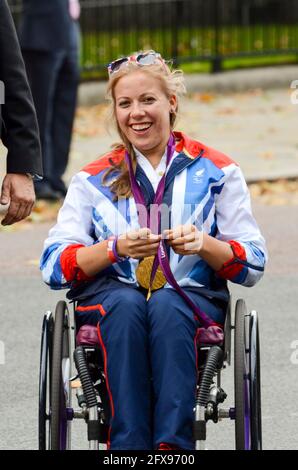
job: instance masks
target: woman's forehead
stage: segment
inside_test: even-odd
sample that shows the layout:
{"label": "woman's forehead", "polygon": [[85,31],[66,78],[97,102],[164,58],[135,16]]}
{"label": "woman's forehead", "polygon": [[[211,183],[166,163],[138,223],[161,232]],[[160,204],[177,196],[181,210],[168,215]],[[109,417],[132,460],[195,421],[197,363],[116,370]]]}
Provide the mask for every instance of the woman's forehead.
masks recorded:
{"label": "woman's forehead", "polygon": [[114,90],[116,98],[120,96],[131,96],[140,95],[148,93],[164,93],[163,87],[160,79],[142,71],[138,71],[131,73],[127,74],[120,78],[115,86]]}

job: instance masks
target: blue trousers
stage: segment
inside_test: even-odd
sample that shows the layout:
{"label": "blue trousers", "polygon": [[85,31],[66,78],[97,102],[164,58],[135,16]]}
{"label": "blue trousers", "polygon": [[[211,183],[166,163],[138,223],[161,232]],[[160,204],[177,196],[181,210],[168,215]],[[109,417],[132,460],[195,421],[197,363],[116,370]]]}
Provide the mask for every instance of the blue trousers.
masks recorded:
{"label": "blue trousers", "polygon": [[[108,448],[115,450],[155,450],[161,442],[168,443],[183,449],[194,449],[192,434],[197,376],[197,357],[196,336],[199,325],[192,312],[183,299],[172,289],[161,289],[153,293],[148,302],[145,297],[139,290],[131,288],[120,283],[119,289],[108,289],[80,303],[76,312],[76,324],[78,329],[84,324],[98,325],[99,334],[104,360],[111,411],[110,434]],[[212,318],[217,322],[222,323],[224,318],[224,310],[199,294],[191,292],[190,297]]]}
{"label": "blue trousers", "polygon": [[22,50],[38,119],[42,152],[44,180],[36,183],[36,189],[47,182],[55,189],[64,191],[65,187],[62,178],[68,163],[72,131],[76,105],[76,98],[79,79],[79,61],[78,52],[79,32],[75,27],[73,31],[72,46],[68,49],[50,51],[36,50]]}

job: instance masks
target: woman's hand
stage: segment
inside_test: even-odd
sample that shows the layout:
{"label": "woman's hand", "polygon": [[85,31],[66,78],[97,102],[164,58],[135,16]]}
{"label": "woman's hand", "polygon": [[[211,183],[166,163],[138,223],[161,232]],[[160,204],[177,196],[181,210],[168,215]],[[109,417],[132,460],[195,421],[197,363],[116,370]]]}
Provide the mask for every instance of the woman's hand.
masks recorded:
{"label": "woman's hand", "polygon": [[153,234],[149,228],[141,228],[141,229],[128,232],[119,236],[116,249],[119,256],[127,256],[136,259],[140,259],[151,256],[157,254],[159,243],[161,239],[161,235]]}
{"label": "woman's hand", "polygon": [[198,230],[196,226],[188,224],[189,225],[180,225],[172,229],[168,230],[164,230],[163,236],[166,240],[168,245],[173,249],[176,254],[183,255],[199,255],[203,245],[203,232]]}

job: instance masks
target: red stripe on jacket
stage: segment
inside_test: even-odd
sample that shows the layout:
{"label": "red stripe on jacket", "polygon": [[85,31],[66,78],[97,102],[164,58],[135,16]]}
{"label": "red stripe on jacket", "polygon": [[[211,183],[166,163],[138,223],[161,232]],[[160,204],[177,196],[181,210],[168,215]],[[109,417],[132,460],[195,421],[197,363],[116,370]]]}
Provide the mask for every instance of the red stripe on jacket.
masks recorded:
{"label": "red stripe on jacket", "polygon": [[60,256],[60,263],[63,275],[67,282],[78,281],[83,281],[95,279],[93,277],[89,277],[77,264],[76,254],[79,248],[84,247],[84,245],[80,244],[72,244],[63,250]]}
{"label": "red stripe on jacket", "polygon": [[118,165],[124,158],[125,154],[125,149],[123,148],[121,149],[116,149],[104,155],[98,159],[84,167],[84,168],[81,170],[86,172],[92,176],[94,176],[101,172],[103,170],[105,170],[114,165]]}
{"label": "red stripe on jacket", "polygon": [[219,151],[207,146],[200,142],[190,138],[185,134],[181,132],[174,132],[176,140],[176,152],[183,152],[191,158],[196,158],[202,152],[201,158],[206,158],[212,161],[216,167],[220,168],[220,169],[231,164],[234,164],[238,166],[238,164],[229,157],[223,153]]}
{"label": "red stripe on jacket", "polygon": [[216,272],[216,275],[227,280],[232,280],[241,272],[243,268],[243,264],[236,261],[237,259],[241,261],[247,261],[246,254],[244,247],[238,242],[230,239],[229,243],[232,249],[233,253],[233,257],[226,262],[224,264],[220,270]]}

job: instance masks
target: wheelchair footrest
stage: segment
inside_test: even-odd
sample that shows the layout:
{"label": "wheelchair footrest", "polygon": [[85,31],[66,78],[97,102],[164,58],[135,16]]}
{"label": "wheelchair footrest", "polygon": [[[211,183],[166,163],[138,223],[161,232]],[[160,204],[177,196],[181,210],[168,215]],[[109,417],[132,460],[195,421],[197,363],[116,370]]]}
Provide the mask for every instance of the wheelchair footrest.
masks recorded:
{"label": "wheelchair footrest", "polygon": [[205,441],[206,439],[206,421],[200,420],[202,421],[196,421],[194,422],[193,431],[194,440],[197,441]]}
{"label": "wheelchair footrest", "polygon": [[87,424],[88,428],[88,441],[97,441],[100,443],[106,443],[108,439],[109,426],[97,420],[89,420]]}

